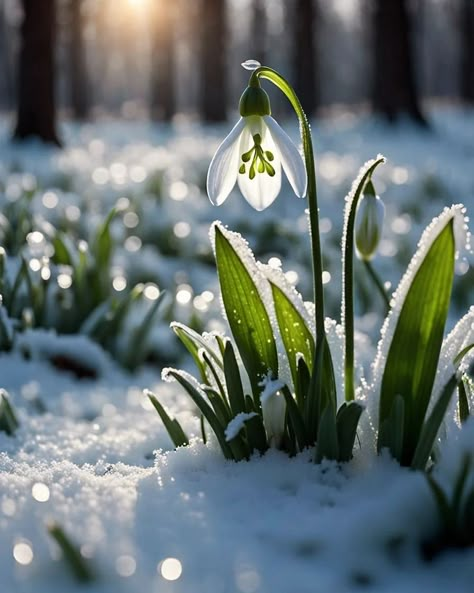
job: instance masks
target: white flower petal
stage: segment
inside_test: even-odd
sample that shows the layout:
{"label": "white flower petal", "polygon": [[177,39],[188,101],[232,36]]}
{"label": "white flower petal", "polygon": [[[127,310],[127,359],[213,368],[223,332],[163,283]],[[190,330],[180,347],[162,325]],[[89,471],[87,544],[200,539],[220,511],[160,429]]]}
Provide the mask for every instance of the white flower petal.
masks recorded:
{"label": "white flower petal", "polygon": [[207,191],[210,201],[215,205],[221,205],[232,191],[236,181],[239,163],[240,154],[239,150],[241,133],[245,127],[245,120],[241,118],[218,148],[210,164],[207,177]]}
{"label": "white flower petal", "polygon": [[269,129],[272,137],[280,154],[282,166],[289,181],[295,193],[299,197],[305,197],[307,188],[307,174],[304,162],[300,152],[286,133],[270,115],[263,118]]}
{"label": "white flower petal", "polygon": [[249,120],[242,134],[239,151],[241,155],[251,149],[254,145],[253,134],[260,133],[262,137],[262,147],[266,150],[270,150],[274,155],[274,159],[271,164],[275,171],[275,175],[272,177],[266,173],[257,173],[253,179],[250,179],[248,172],[238,175],[238,184],[241,191],[245,198],[252,207],[259,211],[263,210],[269,206],[276,198],[281,188],[281,163],[275,145],[267,127],[264,124],[262,118],[248,118]]}

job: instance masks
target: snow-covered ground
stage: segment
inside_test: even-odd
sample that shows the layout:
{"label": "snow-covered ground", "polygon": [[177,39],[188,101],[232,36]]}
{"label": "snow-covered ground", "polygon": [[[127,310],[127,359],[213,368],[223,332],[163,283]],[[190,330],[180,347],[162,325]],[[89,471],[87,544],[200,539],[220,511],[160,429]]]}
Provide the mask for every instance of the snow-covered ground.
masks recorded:
{"label": "snow-covered ground", "polygon": [[[315,467],[308,451],[292,459],[277,450],[238,464],[224,460],[215,444],[200,442],[199,420],[178,385],[161,382],[159,364],[129,375],[109,356],[83,336],[58,337],[37,328],[19,336],[11,352],[0,354],[0,386],[9,392],[21,425],[13,438],[0,433],[0,592],[10,593],[88,590],[100,593],[124,591],[203,593],[306,593],[370,590],[381,592],[418,591],[468,593],[474,579],[474,550],[450,551],[429,562],[422,557],[422,545],[438,528],[436,506],[424,476],[400,468],[387,457],[375,458],[359,449],[353,461],[340,468],[328,463]],[[152,282],[176,295],[171,316],[210,328],[221,328],[217,283],[208,237],[208,227],[215,217],[244,234],[262,261],[278,256],[289,276],[308,297],[309,285],[305,205],[286,188],[271,209],[255,214],[237,192],[218,210],[210,205],[203,189],[208,162],[227,128],[207,130],[182,123],[172,130],[143,124],[107,122],[62,130],[68,147],[62,152],[10,146],[6,140],[8,125],[4,120],[0,127],[0,200],[4,207],[29,191],[35,229],[47,234],[48,222],[84,240],[118,201],[122,210],[112,228],[118,245],[111,275],[128,283]],[[330,314],[339,317],[340,246],[344,198],[361,164],[381,151],[388,159],[374,181],[387,206],[387,222],[380,255],[373,262],[383,278],[397,285],[424,227],[447,205],[462,202],[474,213],[474,113],[440,112],[433,114],[434,129],[430,134],[409,128],[394,131],[348,115],[314,123]],[[53,520],[61,525],[88,560],[97,578],[86,587],[76,584],[46,528]],[[175,451],[158,416],[141,391],[147,387],[155,392],[188,434],[196,435],[190,446]],[[474,454],[474,425],[471,421],[460,435],[452,431],[437,474],[446,482],[467,446]],[[473,273],[463,258],[459,263],[451,325],[474,302]],[[358,272],[366,291],[359,294],[361,328],[376,336],[382,320],[370,283]],[[50,365],[52,354],[77,351],[81,362],[95,369],[96,379],[79,379]],[[163,360],[184,356],[167,327],[168,319],[161,319],[151,337]],[[372,358],[374,343],[360,350],[361,363]],[[33,256],[41,257],[49,244],[45,239]]]}

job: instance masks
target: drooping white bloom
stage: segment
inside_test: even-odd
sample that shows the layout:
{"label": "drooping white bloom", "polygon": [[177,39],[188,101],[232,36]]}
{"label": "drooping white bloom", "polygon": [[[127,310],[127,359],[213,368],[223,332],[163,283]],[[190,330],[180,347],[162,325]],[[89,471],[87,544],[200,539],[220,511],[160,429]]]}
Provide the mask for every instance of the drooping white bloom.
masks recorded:
{"label": "drooping white bloom", "polygon": [[306,193],[307,177],[303,158],[289,137],[270,115],[250,115],[241,117],[230,133],[219,147],[210,164],[207,179],[207,191],[211,202],[215,205],[221,205],[228,196],[237,182],[242,193],[251,206],[260,211],[268,207],[276,199],[281,187],[281,169],[282,167],[297,197],[304,197]]}

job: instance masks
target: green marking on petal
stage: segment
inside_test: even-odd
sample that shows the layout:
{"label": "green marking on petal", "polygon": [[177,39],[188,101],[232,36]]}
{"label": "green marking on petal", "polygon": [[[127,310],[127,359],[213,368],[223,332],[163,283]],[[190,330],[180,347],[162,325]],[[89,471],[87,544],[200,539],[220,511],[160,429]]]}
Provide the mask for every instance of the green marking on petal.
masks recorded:
{"label": "green marking on petal", "polygon": [[275,174],[275,169],[267,162],[266,161],[265,166],[266,171],[270,177],[273,177]]}
{"label": "green marking on petal", "polygon": [[245,174],[247,171],[245,164],[251,161],[251,164],[248,171],[249,179],[252,180],[255,178],[257,173],[262,174],[266,173],[272,178],[275,174],[275,169],[270,163],[275,158],[273,153],[270,150],[264,151],[261,145],[262,141],[261,135],[257,133],[258,134],[253,135],[254,145],[251,149],[241,155],[241,159],[242,163],[239,169],[239,174]]}

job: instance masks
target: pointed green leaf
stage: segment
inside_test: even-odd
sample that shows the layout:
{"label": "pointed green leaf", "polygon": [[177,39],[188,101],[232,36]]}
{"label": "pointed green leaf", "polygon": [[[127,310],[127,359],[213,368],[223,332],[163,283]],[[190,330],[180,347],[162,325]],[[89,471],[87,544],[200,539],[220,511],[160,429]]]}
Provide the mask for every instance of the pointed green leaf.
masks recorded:
{"label": "pointed green leaf", "polygon": [[0,432],[5,432],[8,436],[12,436],[19,427],[19,423],[13,408],[5,391],[0,394]]}
{"label": "pointed green leaf", "polygon": [[302,354],[305,362],[308,367],[312,369],[314,348],[314,339],[306,324],[305,320],[292,302],[284,292],[277,286],[270,281],[274,303],[277,321],[284,346],[286,351],[294,387],[298,382],[297,373],[298,375],[298,354]]}
{"label": "pointed green leaf", "polygon": [[246,413],[245,399],[239,369],[234,350],[230,340],[226,340],[223,358],[225,379],[227,388],[228,396],[231,409],[234,416],[240,413]]}
{"label": "pointed green leaf", "polygon": [[165,295],[165,291],[162,291],[159,296],[150,307],[139,326],[134,330],[125,356],[124,365],[130,370],[134,370],[142,363],[147,351],[147,343],[149,334],[153,327],[153,321],[163,301]]}
{"label": "pointed green leaf", "polygon": [[244,263],[220,228],[215,225],[215,241],[216,261],[224,306],[231,330],[243,362],[249,376],[255,399],[259,392],[259,382],[270,370],[275,377],[278,373],[278,360],[275,340],[268,313],[260,296],[258,289]]}
{"label": "pointed green leaf", "polygon": [[380,430],[378,437],[377,448],[378,452],[385,448],[387,448],[394,459],[401,462],[403,451],[404,434],[405,426],[405,401],[401,395],[397,394],[393,401],[392,408],[389,416],[381,423]]}
{"label": "pointed green leaf", "polygon": [[250,451],[256,450],[263,454],[268,448],[265,430],[261,416],[257,414],[257,415],[252,417],[245,421],[245,427],[247,439],[249,445]]}
{"label": "pointed green leaf", "polygon": [[302,451],[309,444],[307,439],[305,426],[303,417],[289,389],[286,386],[282,391],[285,398],[287,413],[287,421],[290,426],[298,444],[299,450]]}
{"label": "pointed green leaf", "polygon": [[62,552],[64,559],[77,581],[81,583],[90,583],[96,579],[95,575],[88,562],[82,555],[76,545],[71,540],[60,525],[56,523],[50,523],[48,526],[48,531],[52,538],[55,540]]}
{"label": "pointed green leaf", "polygon": [[168,369],[168,374],[177,380],[188,393],[207,421],[217,438],[222,451],[224,455],[227,459],[234,459],[231,449],[226,441],[224,430],[227,425],[223,426],[219,421],[216,415],[210,405],[205,400],[196,388],[180,371],[173,369]]}
{"label": "pointed green leaf", "polygon": [[467,392],[466,385],[464,379],[461,379],[458,386],[458,401],[459,417],[462,424],[468,419],[470,414],[468,397]]}
{"label": "pointed green leaf", "polygon": [[388,353],[382,380],[380,401],[379,420],[380,426],[390,414],[395,397],[399,394],[403,396],[405,404],[405,424],[402,463],[407,465],[411,463],[423,423],[430,398],[436,372],[450,299],[454,270],[455,243],[452,217],[433,242],[412,280],[400,312]]}
{"label": "pointed green leaf", "polygon": [[180,424],[177,420],[170,417],[155,395],[151,391],[147,390],[145,392],[150,401],[159,415],[175,447],[186,446],[190,443],[187,437]]}
{"label": "pointed green leaf", "polygon": [[344,402],[339,409],[336,418],[336,423],[339,448],[339,455],[338,460],[342,462],[349,461],[352,457],[352,456],[359,420],[364,408],[359,403],[352,401],[348,403]]}
{"label": "pointed green leaf", "polygon": [[452,394],[458,382],[457,375],[453,374],[444,387],[439,398],[434,407],[430,415],[423,425],[416,449],[411,464],[412,469],[424,470],[428,461],[440,427],[445,415],[447,409],[451,400]]}
{"label": "pointed green leaf", "polygon": [[331,404],[328,404],[321,414],[318,431],[318,436],[315,454],[315,462],[320,463],[323,459],[334,460],[339,460],[339,451],[337,430],[336,423],[336,416],[334,408]]}

